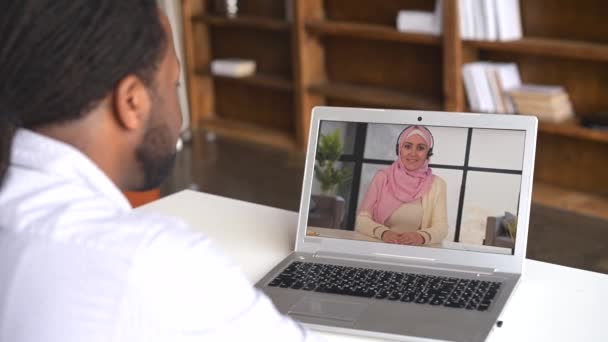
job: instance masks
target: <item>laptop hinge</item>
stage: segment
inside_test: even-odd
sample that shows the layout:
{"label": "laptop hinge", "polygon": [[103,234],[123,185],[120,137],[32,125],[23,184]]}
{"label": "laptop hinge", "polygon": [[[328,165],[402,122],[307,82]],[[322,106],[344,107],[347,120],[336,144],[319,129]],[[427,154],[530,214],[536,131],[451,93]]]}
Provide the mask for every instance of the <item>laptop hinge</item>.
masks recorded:
{"label": "laptop hinge", "polygon": [[461,265],[457,265],[437,262],[436,259],[428,258],[405,256],[396,255],[381,253],[373,253],[372,255],[366,256],[352,254],[328,252],[317,252],[313,254],[313,258],[321,258],[339,260],[382,264],[397,266],[417,267],[418,268],[460,272],[476,274],[492,275],[498,271],[494,268]]}

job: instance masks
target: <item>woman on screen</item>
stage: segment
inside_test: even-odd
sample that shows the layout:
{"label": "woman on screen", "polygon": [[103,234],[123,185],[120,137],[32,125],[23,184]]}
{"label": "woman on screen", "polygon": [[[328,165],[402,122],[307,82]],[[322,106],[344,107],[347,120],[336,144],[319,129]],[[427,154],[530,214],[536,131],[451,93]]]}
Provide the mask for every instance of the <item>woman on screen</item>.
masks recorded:
{"label": "woman on screen", "polygon": [[447,234],[448,228],[446,202],[446,184],[444,180],[433,174],[428,165],[434,145],[434,140],[430,131],[424,126],[413,125],[405,128],[398,137],[395,148],[397,158],[393,164],[388,167],[377,172],[369,186],[359,210],[355,226],[356,231],[389,243],[412,245],[440,244]]}

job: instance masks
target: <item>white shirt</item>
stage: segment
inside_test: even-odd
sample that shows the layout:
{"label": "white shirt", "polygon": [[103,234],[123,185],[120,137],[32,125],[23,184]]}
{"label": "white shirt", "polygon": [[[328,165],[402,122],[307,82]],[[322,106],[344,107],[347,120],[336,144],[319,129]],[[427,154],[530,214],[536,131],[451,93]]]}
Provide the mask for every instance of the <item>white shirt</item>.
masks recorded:
{"label": "white shirt", "polygon": [[290,319],[278,313],[267,297],[253,287],[237,268],[203,235],[193,231],[177,219],[133,211],[124,196],[99,168],[75,148],[27,130],[19,129],[13,142],[11,163],[0,196],[0,342],[62,342],[161,341],[166,342],[201,341],[310,341],[316,338]]}

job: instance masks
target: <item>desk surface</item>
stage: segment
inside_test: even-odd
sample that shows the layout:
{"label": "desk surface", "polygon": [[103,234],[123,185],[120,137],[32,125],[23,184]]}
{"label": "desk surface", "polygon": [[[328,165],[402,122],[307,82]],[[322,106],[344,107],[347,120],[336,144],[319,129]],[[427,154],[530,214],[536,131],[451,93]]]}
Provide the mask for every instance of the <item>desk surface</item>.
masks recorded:
{"label": "desk surface", "polygon": [[[526,259],[521,283],[504,312],[502,328],[495,329],[490,341],[608,341],[608,328],[604,326],[608,301],[608,275],[580,270]],[[297,213],[217,196],[186,190],[146,205],[138,209],[180,217],[195,229],[205,233],[216,241],[230,257],[236,261],[249,279],[254,283],[293,250],[297,223]],[[329,341],[373,341],[373,339],[330,333],[320,333]]]}

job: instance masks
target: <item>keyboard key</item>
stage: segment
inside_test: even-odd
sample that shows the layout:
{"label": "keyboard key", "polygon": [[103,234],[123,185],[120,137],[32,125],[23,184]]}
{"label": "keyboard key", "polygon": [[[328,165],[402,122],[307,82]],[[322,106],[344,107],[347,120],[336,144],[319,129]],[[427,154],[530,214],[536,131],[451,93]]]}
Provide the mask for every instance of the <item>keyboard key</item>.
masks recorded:
{"label": "keyboard key", "polygon": [[404,302],[413,302],[415,299],[415,295],[413,294],[409,294],[402,296],[401,301]]}
{"label": "keyboard key", "polygon": [[429,298],[424,296],[419,296],[415,301],[415,303],[420,304],[425,304],[429,302]]}
{"label": "keyboard key", "polygon": [[481,303],[478,307],[477,310],[480,311],[484,311],[488,310],[488,309],[490,305],[488,304]]}
{"label": "keyboard key", "polygon": [[393,291],[388,297],[389,300],[399,300],[403,295],[403,293],[398,291]]}
{"label": "keyboard key", "polygon": [[375,298],[380,299],[384,299],[388,297],[388,292],[385,290],[380,290],[376,293]]}
{"label": "keyboard key", "polygon": [[444,303],[444,306],[454,308],[464,308],[465,306],[464,304],[456,302],[446,301],[448,302]]}
{"label": "keyboard key", "polygon": [[306,291],[310,291],[315,289],[317,286],[316,284],[312,283],[305,283],[305,284],[302,289]]}
{"label": "keyboard key", "polygon": [[442,305],[444,303],[445,299],[441,299],[436,297],[434,298],[430,301],[431,306],[432,305]]}
{"label": "keyboard key", "polygon": [[293,289],[297,289],[295,290],[303,288],[304,284],[300,281],[296,281],[291,287]]}

